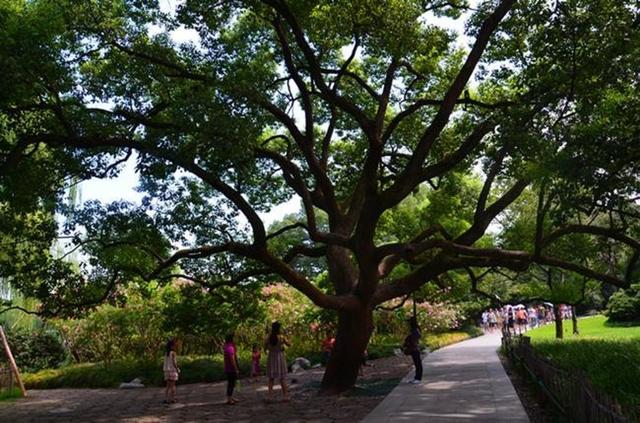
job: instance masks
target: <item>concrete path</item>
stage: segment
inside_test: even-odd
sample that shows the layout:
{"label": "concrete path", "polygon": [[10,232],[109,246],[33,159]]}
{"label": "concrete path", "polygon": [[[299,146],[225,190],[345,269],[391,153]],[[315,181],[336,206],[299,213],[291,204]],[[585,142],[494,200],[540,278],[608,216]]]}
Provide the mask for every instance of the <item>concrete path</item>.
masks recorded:
{"label": "concrete path", "polygon": [[440,349],[429,355],[423,360],[424,368],[423,383],[418,385],[407,384],[413,377],[413,371],[369,414],[361,421],[365,423],[410,422],[449,423],[480,422],[529,422],[527,415],[510,381],[503,368],[496,352],[500,344],[500,334],[496,333],[479,337]]}

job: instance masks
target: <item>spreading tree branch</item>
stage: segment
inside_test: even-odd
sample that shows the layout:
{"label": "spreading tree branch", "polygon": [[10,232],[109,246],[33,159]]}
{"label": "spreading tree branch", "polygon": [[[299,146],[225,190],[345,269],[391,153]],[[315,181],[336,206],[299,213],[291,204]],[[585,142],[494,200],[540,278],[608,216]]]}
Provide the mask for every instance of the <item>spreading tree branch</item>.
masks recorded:
{"label": "spreading tree branch", "polygon": [[474,44],[465,62],[447,92],[433,120],[420,139],[412,157],[402,173],[391,187],[387,189],[381,199],[379,206],[384,210],[388,209],[396,205],[411,192],[420,181],[420,173],[424,162],[433,144],[448,122],[458,99],[477,65],[493,33],[514,4],[515,0],[503,0],[489,17],[482,23]]}

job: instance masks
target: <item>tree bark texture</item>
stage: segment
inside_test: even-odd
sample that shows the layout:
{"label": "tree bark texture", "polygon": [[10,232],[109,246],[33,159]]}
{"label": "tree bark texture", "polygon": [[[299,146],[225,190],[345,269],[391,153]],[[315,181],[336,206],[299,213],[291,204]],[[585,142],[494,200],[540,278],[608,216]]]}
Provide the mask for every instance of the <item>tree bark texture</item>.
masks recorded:
{"label": "tree bark texture", "polygon": [[363,357],[371,335],[373,331],[373,313],[371,308],[365,307],[355,312],[339,311],[338,320],[338,327],[335,345],[332,352],[322,381],[321,392],[325,394],[337,394],[353,387],[356,381]]}
{"label": "tree bark texture", "polygon": [[555,324],[556,332],[556,338],[559,339],[563,339],[563,318],[562,313],[558,304],[557,303],[554,307]]}

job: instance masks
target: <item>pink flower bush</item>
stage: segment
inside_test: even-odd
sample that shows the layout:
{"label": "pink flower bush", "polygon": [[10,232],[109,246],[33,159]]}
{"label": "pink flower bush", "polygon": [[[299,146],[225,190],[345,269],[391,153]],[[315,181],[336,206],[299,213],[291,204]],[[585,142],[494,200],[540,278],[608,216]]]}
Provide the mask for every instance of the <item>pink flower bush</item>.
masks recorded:
{"label": "pink flower bush", "polygon": [[[424,302],[416,304],[416,312],[420,329],[424,332],[443,332],[460,327],[463,316],[459,306],[453,304],[445,301],[436,301],[432,302]],[[377,332],[392,334],[403,333],[407,331],[407,319],[413,315],[413,302],[407,301],[404,305],[392,311],[381,311],[375,314],[375,321]],[[398,307],[401,303],[401,299],[394,299],[384,305],[388,308]]]}

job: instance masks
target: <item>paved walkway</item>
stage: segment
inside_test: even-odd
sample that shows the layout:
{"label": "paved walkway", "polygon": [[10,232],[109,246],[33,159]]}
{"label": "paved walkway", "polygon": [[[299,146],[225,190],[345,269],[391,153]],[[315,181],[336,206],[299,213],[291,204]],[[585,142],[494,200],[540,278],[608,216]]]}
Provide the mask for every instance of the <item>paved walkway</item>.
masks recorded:
{"label": "paved walkway", "polygon": [[414,375],[413,371],[364,419],[362,423],[413,422],[445,423],[484,422],[529,422],[527,415],[513,387],[500,362],[496,351],[500,344],[500,334],[496,333],[479,337],[438,350],[424,358],[424,368],[423,383],[418,385],[408,384]]}

